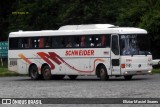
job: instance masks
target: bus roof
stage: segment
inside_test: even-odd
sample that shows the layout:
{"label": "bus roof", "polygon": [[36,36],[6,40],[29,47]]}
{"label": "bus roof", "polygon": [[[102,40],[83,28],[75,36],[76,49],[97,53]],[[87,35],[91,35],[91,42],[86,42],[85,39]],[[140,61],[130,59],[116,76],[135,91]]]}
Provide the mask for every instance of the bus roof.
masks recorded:
{"label": "bus roof", "polygon": [[63,35],[61,36],[68,35],[76,35],[74,36],[79,35],[100,34],[147,34],[147,31],[143,29],[130,27],[117,27],[113,25],[107,24],[94,24],[90,25],[69,25],[60,27],[60,29],[58,30],[49,30],[33,31],[25,31],[11,32],[9,36],[10,37],[24,37],[41,36],[59,36]]}
{"label": "bus roof", "polygon": [[104,29],[108,28],[115,27],[114,25],[110,24],[89,24],[87,25],[66,25],[59,28],[59,30],[81,30],[84,29],[82,30],[89,29]]}

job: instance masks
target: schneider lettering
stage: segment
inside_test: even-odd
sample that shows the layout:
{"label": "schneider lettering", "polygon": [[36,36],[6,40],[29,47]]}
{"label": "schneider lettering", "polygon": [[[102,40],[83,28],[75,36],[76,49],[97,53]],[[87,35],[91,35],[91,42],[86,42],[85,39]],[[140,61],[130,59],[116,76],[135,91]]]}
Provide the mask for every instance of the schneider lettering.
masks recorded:
{"label": "schneider lettering", "polygon": [[67,56],[93,56],[94,54],[94,50],[67,50],[65,54]]}

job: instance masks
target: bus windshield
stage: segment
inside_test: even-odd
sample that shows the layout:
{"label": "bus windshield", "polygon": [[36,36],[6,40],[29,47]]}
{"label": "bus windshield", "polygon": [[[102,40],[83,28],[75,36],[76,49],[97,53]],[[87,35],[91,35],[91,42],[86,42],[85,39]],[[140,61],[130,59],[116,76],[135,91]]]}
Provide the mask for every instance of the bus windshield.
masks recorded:
{"label": "bus windshield", "polygon": [[121,55],[147,55],[151,54],[149,51],[149,46],[150,48],[149,44],[149,40],[147,35],[143,34],[137,34],[139,35],[133,34],[124,34],[126,35],[121,35],[120,37],[120,41]]}

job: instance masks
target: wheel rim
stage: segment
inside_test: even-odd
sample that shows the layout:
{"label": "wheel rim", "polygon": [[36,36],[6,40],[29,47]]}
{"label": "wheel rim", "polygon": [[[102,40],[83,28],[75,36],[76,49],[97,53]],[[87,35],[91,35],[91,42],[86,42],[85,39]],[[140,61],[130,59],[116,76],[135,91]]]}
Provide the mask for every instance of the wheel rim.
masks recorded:
{"label": "wheel rim", "polygon": [[43,72],[43,76],[45,80],[50,80],[51,78],[51,73],[49,68],[45,68]]}
{"label": "wheel rim", "polygon": [[104,77],[105,73],[104,69],[100,69],[100,77]]}
{"label": "wheel rim", "polygon": [[31,73],[31,76],[34,78],[36,78],[37,74],[37,72],[34,68]]}
{"label": "wheel rim", "polygon": [[50,70],[49,69],[45,69],[44,72],[44,73],[47,78],[50,74]]}

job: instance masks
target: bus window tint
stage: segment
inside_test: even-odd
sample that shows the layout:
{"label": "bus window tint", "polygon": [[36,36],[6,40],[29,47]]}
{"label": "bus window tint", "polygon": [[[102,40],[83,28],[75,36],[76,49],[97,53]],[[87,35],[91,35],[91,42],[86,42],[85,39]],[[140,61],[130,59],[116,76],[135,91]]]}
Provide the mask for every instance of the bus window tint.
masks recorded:
{"label": "bus window tint", "polygon": [[36,49],[53,48],[51,49],[58,48],[90,48],[96,47],[99,48],[109,47],[110,45],[110,35],[85,35],[77,36],[73,35],[75,36],[55,36],[39,37],[31,37],[15,38],[10,38],[10,45],[9,43],[10,49]]}
{"label": "bus window tint", "polygon": [[44,42],[45,44],[45,48],[50,48],[51,46],[51,37],[46,37]]}
{"label": "bus window tint", "polygon": [[61,37],[53,37],[52,41],[53,45],[52,43],[53,48],[64,48],[65,46],[65,41],[64,37],[60,36]]}
{"label": "bus window tint", "polygon": [[74,47],[80,47],[80,42],[81,44],[80,40],[80,36],[76,37],[74,37]]}
{"label": "bus window tint", "polygon": [[17,49],[18,47],[19,40],[16,38],[10,38],[9,41],[10,41],[9,44],[9,49]]}
{"label": "bus window tint", "polygon": [[94,41],[95,47],[101,47],[102,45],[101,40],[101,36],[99,35],[94,37]]}
{"label": "bus window tint", "polygon": [[72,37],[69,37],[65,39],[65,47],[73,47],[73,45],[74,41],[73,41]]}
{"label": "bus window tint", "polygon": [[58,37],[52,37],[52,48],[57,48],[58,46]]}
{"label": "bus window tint", "polygon": [[112,48],[111,46],[112,51],[115,55],[119,55],[119,50],[118,37],[117,35],[113,35],[112,38]]}
{"label": "bus window tint", "polygon": [[44,46],[44,38],[39,38],[38,42],[39,40],[39,48],[43,48]]}
{"label": "bus window tint", "polygon": [[86,46],[85,41],[86,37],[85,39],[85,36],[81,36],[80,46],[83,47],[85,47]]}

